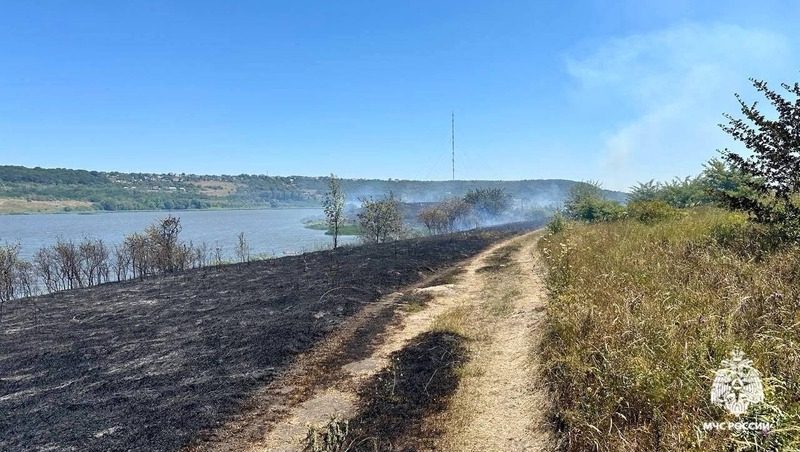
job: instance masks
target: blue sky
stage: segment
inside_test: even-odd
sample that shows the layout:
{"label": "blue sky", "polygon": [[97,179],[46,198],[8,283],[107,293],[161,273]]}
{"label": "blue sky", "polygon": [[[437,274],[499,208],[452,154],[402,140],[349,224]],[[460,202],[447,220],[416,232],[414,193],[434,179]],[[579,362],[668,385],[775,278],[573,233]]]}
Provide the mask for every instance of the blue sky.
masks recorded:
{"label": "blue sky", "polygon": [[730,143],[717,126],[724,112],[737,112],[734,91],[757,100],[746,79],[752,76],[776,83],[799,80],[800,2],[584,1],[580,2],[506,1],[183,1],[0,1],[0,163],[120,171],[326,175],[332,171],[343,177],[449,179],[450,112],[455,111],[458,179],[514,179],[557,178],[601,180],[607,188],[625,189],[637,181],[695,174],[703,162]]}

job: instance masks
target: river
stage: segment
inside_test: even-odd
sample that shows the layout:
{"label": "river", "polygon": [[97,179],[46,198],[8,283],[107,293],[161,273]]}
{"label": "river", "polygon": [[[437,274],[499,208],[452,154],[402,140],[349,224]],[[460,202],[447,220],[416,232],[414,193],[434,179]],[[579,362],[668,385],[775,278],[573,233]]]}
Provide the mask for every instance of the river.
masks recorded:
{"label": "river", "polygon": [[[155,211],[13,215],[0,215],[0,243],[19,243],[21,247],[21,256],[28,259],[41,247],[53,244],[60,238],[77,241],[84,238],[101,239],[109,245],[119,244],[127,234],[143,230],[149,225],[169,214],[180,218],[182,226],[181,240],[198,244],[206,242],[211,249],[220,246],[225,258],[233,258],[238,234],[243,231],[250,246],[252,255],[270,254],[275,256],[316,250],[330,247],[333,240],[322,231],[305,228],[304,221],[323,218],[322,209],[291,209],[235,210]],[[356,237],[342,237],[339,243],[352,243],[356,241]]]}

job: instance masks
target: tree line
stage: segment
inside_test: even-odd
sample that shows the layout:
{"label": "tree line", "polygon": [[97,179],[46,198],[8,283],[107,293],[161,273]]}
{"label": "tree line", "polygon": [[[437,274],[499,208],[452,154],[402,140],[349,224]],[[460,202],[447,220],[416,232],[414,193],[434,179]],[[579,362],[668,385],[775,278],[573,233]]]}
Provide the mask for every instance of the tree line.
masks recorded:
{"label": "tree line", "polygon": [[[470,226],[478,227],[487,221],[495,220],[510,208],[511,197],[501,188],[476,188],[470,190],[462,197],[451,197],[424,208],[417,214],[417,219],[431,235],[452,232]],[[381,198],[365,197],[360,198],[361,206],[356,218],[362,240],[368,243],[382,243],[408,235],[411,230],[405,223],[399,199],[391,191]],[[341,181],[333,174],[329,177],[328,190],[323,200],[323,205],[329,231],[332,236],[334,249],[338,246],[338,237],[341,229],[348,221],[344,214],[345,196]]]}
{"label": "tree line", "polygon": [[[219,246],[212,248],[205,242],[198,245],[180,240],[182,226],[178,217],[168,216],[147,227],[144,231],[128,234],[120,244],[110,246],[100,239],[85,239],[78,241],[58,239],[55,244],[40,248],[29,261],[20,257],[20,244],[7,244],[0,246],[0,302],[41,294],[95,286],[112,281],[121,281],[173,273],[190,269],[224,264],[223,250]],[[244,233],[239,233],[235,253],[238,262],[249,262],[251,258],[250,248]]]}
{"label": "tree line", "polygon": [[501,188],[476,188],[470,190],[462,197],[451,197],[424,209],[418,214],[418,219],[425,227],[429,234],[436,234],[449,233],[470,226],[478,227],[488,221],[495,220],[510,208],[510,196]]}

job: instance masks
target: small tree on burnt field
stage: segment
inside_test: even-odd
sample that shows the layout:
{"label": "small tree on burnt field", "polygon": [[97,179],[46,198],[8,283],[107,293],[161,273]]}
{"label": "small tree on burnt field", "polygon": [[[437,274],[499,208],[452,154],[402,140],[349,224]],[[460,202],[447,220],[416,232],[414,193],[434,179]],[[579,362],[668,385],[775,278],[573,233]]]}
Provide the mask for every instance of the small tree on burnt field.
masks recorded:
{"label": "small tree on burnt field", "polygon": [[250,261],[250,246],[245,236],[244,232],[240,232],[237,237],[237,245],[235,250],[237,258],[240,263],[245,263]]}
{"label": "small tree on burnt field", "polygon": [[28,262],[20,258],[20,246],[17,244],[12,245],[11,244],[0,245],[0,304],[15,298],[31,296],[34,293],[35,286],[33,266]]}
{"label": "small tree on burnt field", "polygon": [[345,197],[339,179],[332,173],[329,179],[329,191],[327,192],[323,201],[323,205],[326,218],[326,222],[333,239],[333,247],[335,250],[338,246],[338,238],[340,229],[344,222],[344,213]]}
{"label": "small tree on burnt field", "polygon": [[459,224],[463,222],[472,210],[471,205],[461,198],[450,198],[433,205],[425,208],[419,213],[418,218],[426,228],[430,234],[437,234],[453,232],[458,228]]}
{"label": "small tree on burnt field", "polygon": [[468,191],[464,197],[464,201],[469,204],[477,215],[484,219],[489,219],[494,218],[502,214],[509,209],[511,198],[502,188],[478,188]]}
{"label": "small tree on burnt field", "polygon": [[370,198],[362,198],[361,210],[358,214],[359,223],[362,239],[369,243],[381,243],[396,239],[399,237],[403,230],[403,221],[398,200],[390,193],[387,197],[377,200]]}

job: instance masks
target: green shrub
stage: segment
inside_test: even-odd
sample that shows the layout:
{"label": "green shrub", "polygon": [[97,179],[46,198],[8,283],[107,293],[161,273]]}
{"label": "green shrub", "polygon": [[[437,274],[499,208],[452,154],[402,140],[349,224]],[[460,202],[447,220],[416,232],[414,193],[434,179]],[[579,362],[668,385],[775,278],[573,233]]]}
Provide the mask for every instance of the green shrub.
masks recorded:
{"label": "green shrub", "polygon": [[673,218],[679,215],[679,211],[664,201],[658,200],[650,201],[638,201],[629,203],[627,207],[627,217],[646,224],[651,224],[668,219]]}
{"label": "green shrub", "polygon": [[588,222],[593,222],[612,221],[620,219],[625,216],[625,210],[623,206],[617,202],[605,198],[599,183],[595,182],[581,182],[573,186],[569,196],[564,205],[564,211],[567,217],[576,220]]}
{"label": "green shrub", "polygon": [[556,234],[562,232],[566,229],[567,221],[564,217],[560,212],[556,212],[553,216],[550,222],[546,225],[547,231],[551,234]]}
{"label": "green shrub", "polygon": [[619,220],[625,217],[625,208],[620,204],[614,201],[603,199],[592,198],[586,199],[572,206],[570,217],[574,219],[589,222],[602,222]]}

